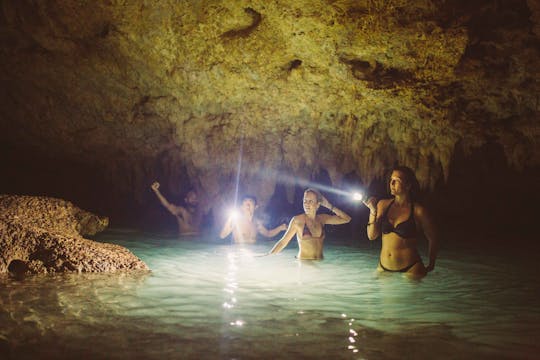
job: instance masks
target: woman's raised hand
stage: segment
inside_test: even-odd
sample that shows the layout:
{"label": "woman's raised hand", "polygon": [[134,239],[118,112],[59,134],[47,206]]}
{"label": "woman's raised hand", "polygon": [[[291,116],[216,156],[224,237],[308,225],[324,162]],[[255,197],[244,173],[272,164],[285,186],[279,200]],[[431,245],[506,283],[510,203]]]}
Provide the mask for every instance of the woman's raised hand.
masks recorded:
{"label": "woman's raised hand", "polygon": [[367,206],[370,210],[370,212],[375,213],[377,212],[377,199],[374,197],[370,197],[370,198],[364,201],[362,201],[366,207]]}
{"label": "woman's raised hand", "polygon": [[332,206],[326,198],[327,197],[322,196],[321,205],[329,209],[332,207]]}

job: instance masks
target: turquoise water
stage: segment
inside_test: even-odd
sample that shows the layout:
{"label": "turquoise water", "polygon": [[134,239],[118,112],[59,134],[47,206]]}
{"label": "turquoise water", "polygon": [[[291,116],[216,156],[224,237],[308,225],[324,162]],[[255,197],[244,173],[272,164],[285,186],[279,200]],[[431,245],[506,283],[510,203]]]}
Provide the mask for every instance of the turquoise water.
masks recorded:
{"label": "turquoise water", "polygon": [[299,261],[294,258],[297,250],[293,245],[277,256],[258,257],[253,256],[268,250],[272,243],[263,243],[245,248],[206,242],[182,241],[111,230],[97,239],[128,247],[148,264],[153,272],[134,274],[74,274],[55,276],[35,276],[22,280],[0,279],[0,358],[101,359],[241,359],[270,358],[381,359],[450,359],[537,358],[540,350],[540,306],[537,298],[540,288],[535,264],[520,264],[519,258],[503,250],[483,251],[471,247],[443,246],[436,270],[421,281],[411,281],[399,274],[375,273],[380,243],[344,244],[326,243],[324,261]]}

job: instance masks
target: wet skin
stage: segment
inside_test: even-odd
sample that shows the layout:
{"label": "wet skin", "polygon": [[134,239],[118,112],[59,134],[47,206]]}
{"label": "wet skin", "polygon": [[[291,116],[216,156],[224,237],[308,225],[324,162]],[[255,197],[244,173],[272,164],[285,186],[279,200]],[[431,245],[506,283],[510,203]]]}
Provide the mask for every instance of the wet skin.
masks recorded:
{"label": "wet skin", "polygon": [[410,185],[404,181],[405,177],[401,171],[393,171],[390,178],[390,193],[395,199],[383,199],[378,202],[372,197],[363,203],[371,210],[367,228],[369,240],[374,240],[382,235],[382,245],[378,270],[384,271],[380,264],[390,270],[399,270],[415,264],[405,273],[413,277],[422,277],[434,268],[435,260],[436,243],[433,226],[425,207],[415,202],[413,207],[414,211],[413,217],[418,230],[423,231],[430,244],[429,254],[430,262],[426,268],[417,250],[418,244],[418,237],[404,238],[394,232],[383,234],[381,230],[381,222],[385,213],[389,222],[394,227],[408,220],[411,214]]}
{"label": "wet skin", "polygon": [[[317,199],[317,194],[307,190],[304,194],[303,203],[304,213],[293,217],[286,232],[270,251],[269,254],[276,254],[283,250],[288,244],[292,238],[296,235],[299,247],[297,258],[303,260],[317,260],[323,258],[323,245],[325,237],[324,229],[324,225],[329,224],[335,225],[348,223],[351,219],[349,215],[331,205],[326,198]],[[335,215],[323,214],[316,214],[320,206],[324,206],[334,212]],[[308,229],[310,234],[304,234],[304,227]]]}

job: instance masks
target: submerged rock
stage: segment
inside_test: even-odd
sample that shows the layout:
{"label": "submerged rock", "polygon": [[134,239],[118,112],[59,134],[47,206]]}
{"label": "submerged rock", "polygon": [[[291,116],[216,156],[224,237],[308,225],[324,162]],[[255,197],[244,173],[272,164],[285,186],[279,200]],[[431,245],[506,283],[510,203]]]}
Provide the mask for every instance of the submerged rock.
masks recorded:
{"label": "submerged rock", "polygon": [[0,274],[9,272],[18,275],[30,273],[85,272],[113,272],[119,270],[148,270],[147,265],[127,249],[117,245],[97,242],[86,239],[82,235],[92,235],[104,230],[108,224],[108,218],[100,217],[77,207],[65,200],[47,197],[0,195]]}

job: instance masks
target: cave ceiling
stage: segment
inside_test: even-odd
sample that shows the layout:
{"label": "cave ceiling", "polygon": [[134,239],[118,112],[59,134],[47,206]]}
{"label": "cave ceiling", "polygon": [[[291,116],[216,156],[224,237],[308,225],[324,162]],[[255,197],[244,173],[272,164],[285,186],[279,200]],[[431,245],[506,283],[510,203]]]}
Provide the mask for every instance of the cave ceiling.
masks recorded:
{"label": "cave ceiling", "polygon": [[[377,1],[175,1],[112,0],[106,1],[27,1],[0,0],[1,70],[1,139],[3,146],[99,165],[105,173],[141,187],[160,174],[174,180],[184,175],[212,193],[229,189],[242,153],[241,179],[248,184],[257,176],[262,198],[270,196],[280,171],[306,178],[324,168],[335,182],[352,171],[367,181],[382,175],[385,169],[397,162],[415,168],[422,184],[428,187],[447,177],[452,156],[458,145],[465,153],[486,143],[500,144],[510,165],[518,169],[538,165],[540,41],[540,10],[539,1],[463,1],[459,0]],[[129,181],[124,173],[129,168]]]}

